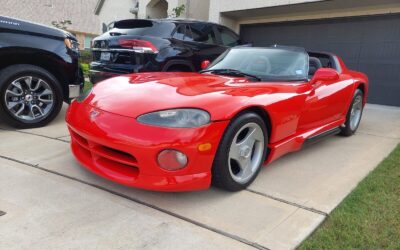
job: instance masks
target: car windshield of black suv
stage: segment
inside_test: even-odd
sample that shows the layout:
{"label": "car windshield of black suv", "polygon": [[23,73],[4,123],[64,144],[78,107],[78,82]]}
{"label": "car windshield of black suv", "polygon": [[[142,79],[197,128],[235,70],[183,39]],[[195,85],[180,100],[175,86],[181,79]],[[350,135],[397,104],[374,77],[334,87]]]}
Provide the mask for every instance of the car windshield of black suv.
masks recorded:
{"label": "car windshield of black suv", "polygon": [[270,48],[256,48],[242,47],[240,48],[233,48],[223,53],[205,70],[202,72],[208,72],[213,74],[230,75],[235,75],[253,78],[259,81],[303,81],[307,79],[308,73],[308,55],[306,51],[302,49],[285,49],[272,47]]}

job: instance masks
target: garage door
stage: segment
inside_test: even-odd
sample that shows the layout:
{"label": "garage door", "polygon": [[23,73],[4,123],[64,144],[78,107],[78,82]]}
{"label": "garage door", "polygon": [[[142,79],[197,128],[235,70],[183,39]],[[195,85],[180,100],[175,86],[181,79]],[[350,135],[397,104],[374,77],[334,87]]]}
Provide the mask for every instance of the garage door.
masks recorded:
{"label": "garage door", "polygon": [[400,106],[400,15],[382,15],[378,16],[358,17],[335,19],[329,19],[308,21],[267,24],[241,25],[241,36],[243,40],[251,42],[256,46],[266,46],[274,44],[302,46],[309,50],[332,52],[342,57],[348,67],[352,69],[366,73],[370,80],[370,94],[367,102],[395,106]]}

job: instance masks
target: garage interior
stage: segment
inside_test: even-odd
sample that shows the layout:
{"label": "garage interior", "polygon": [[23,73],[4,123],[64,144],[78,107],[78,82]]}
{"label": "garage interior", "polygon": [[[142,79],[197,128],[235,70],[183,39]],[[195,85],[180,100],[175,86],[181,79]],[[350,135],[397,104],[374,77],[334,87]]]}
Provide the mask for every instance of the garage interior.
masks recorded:
{"label": "garage interior", "polygon": [[332,52],[342,57],[347,66],[351,69],[366,73],[370,80],[370,91],[368,101],[370,103],[394,106],[400,106],[400,4],[398,0],[365,0],[361,1],[347,0],[336,0],[283,6],[221,13],[223,17],[235,21],[240,27],[240,35],[243,40],[251,43],[255,46],[267,46],[275,44],[283,45],[300,46],[312,51],[323,51]]}

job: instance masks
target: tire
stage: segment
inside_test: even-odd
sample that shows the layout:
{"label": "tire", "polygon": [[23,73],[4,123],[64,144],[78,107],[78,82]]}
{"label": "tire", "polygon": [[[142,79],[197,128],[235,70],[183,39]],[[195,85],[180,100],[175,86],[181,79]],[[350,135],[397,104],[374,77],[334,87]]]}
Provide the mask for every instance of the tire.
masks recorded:
{"label": "tire", "polygon": [[[212,172],[212,185],[228,191],[238,191],[244,189],[252,183],[258,174],[265,159],[267,150],[268,138],[267,128],[262,118],[256,114],[251,112],[245,112],[233,119],[227,128],[222,138],[213,163]],[[255,141],[253,147],[250,139],[250,135]]]}
{"label": "tire", "polygon": [[44,69],[33,65],[21,64],[8,67],[0,71],[0,119],[4,121],[11,126],[22,129],[40,127],[44,126],[54,119],[59,113],[63,103],[62,89],[58,80],[51,73]]}
{"label": "tire", "polygon": [[360,89],[356,89],[350,106],[346,116],[346,122],[340,127],[341,133],[340,131],[340,135],[345,136],[350,136],[354,134],[358,128],[359,125],[361,120],[363,109],[363,98],[364,94],[363,93]]}

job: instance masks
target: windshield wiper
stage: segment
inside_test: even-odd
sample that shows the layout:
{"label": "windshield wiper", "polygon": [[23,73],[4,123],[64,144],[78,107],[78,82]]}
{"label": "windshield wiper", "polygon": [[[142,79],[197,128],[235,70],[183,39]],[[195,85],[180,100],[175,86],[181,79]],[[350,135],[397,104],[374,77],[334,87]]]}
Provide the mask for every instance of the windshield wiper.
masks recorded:
{"label": "windshield wiper", "polygon": [[254,75],[248,74],[238,70],[232,69],[210,69],[208,70],[204,70],[200,71],[200,73],[204,73],[208,72],[217,74],[222,75],[240,76],[241,76],[254,79],[258,81],[262,81],[262,79],[261,78]]}

